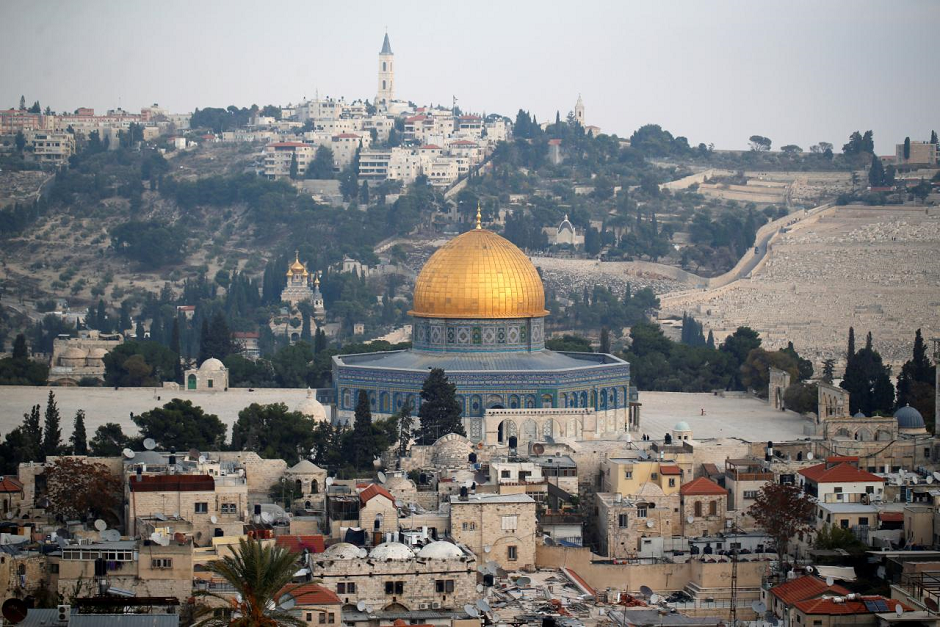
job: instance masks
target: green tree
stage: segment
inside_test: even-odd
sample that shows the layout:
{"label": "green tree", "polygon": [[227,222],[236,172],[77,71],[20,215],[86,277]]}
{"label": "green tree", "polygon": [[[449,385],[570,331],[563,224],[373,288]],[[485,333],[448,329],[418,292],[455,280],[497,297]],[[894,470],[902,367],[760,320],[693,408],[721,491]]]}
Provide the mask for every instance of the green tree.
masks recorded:
{"label": "green tree", "polygon": [[881,187],[885,186],[885,171],[880,159],[876,154],[872,156],[871,164],[868,175],[870,187]]}
{"label": "green tree", "polygon": [[903,156],[905,160],[910,160],[911,141],[909,136],[905,138],[903,146]]}
{"label": "green tree", "polygon": [[11,357],[0,359],[0,385],[31,385],[38,386],[47,384],[49,366],[42,362],[36,361],[29,358],[29,351],[24,334],[18,334],[14,341],[13,351]]}
{"label": "green tree", "polygon": [[600,336],[599,347],[599,352],[603,354],[609,354],[611,349],[610,336],[610,330],[606,327],[602,327]]}
{"label": "green tree", "polygon": [[203,450],[220,450],[224,446],[226,427],[215,414],[206,414],[201,407],[193,405],[191,400],[172,399],[161,408],[156,408],[132,417],[133,421],[137,425],[142,437],[154,439],[158,445],[166,449],[188,450],[192,448]]}
{"label": "green tree", "polygon": [[76,413],[74,420],[73,432],[70,438],[70,441],[73,455],[88,455],[88,446],[85,422],[85,414],[83,410],[79,409]]}
{"label": "green tree", "polygon": [[860,411],[866,415],[871,416],[878,414],[885,415],[891,412],[895,404],[894,387],[890,379],[890,367],[883,365],[881,355],[868,345],[860,350],[849,360],[840,386],[848,391],[850,395],[850,410],[853,414]]}
{"label": "green tree", "polygon": [[572,334],[566,334],[561,338],[554,338],[546,341],[545,346],[550,350],[562,352],[593,352],[590,341],[584,337]]}
{"label": "green tree", "polygon": [[369,397],[366,390],[360,389],[358,395],[357,402],[354,413],[354,420],[352,446],[353,463],[357,469],[363,469],[371,466],[373,459],[381,451],[377,450],[374,434],[372,429],[373,425]]}
{"label": "green tree", "polygon": [[333,151],[327,146],[320,146],[317,149],[312,163],[308,165],[305,175],[306,179],[330,179],[334,178],[334,158]]}
{"label": "green tree", "polygon": [[816,411],[818,407],[818,390],[816,384],[809,384],[800,382],[796,382],[789,385],[784,392],[784,404],[787,409],[803,414]]}
{"label": "green tree", "polygon": [[208,564],[205,569],[225,580],[237,594],[235,603],[231,599],[231,595],[224,596],[211,592],[199,592],[203,596],[211,596],[220,600],[227,606],[234,604],[234,610],[241,616],[236,620],[215,616],[196,622],[197,627],[228,627],[235,625],[247,627],[285,625],[307,625],[300,618],[288,611],[278,609],[283,597],[297,587],[290,585],[298,566],[298,556],[280,545],[266,544],[254,539],[239,539],[239,545],[230,554]]}
{"label": "green tree", "polygon": [[431,444],[441,437],[450,433],[465,434],[461,420],[461,409],[459,404],[456,400],[456,386],[448,380],[443,369],[433,368],[423,383],[421,394],[422,402],[419,409],[418,416],[420,420],[417,439],[418,444]]}
{"label": "green tree", "polygon": [[15,360],[23,360],[28,359],[28,349],[25,337],[22,333],[16,336],[14,343],[12,354],[12,358]]}
{"label": "green tree", "polygon": [[848,342],[846,354],[846,360],[847,362],[853,358],[856,353],[855,342],[855,338],[854,327],[850,327],[849,332],[848,338]]}
{"label": "green tree", "polygon": [[829,384],[832,384],[834,377],[834,373],[835,359],[830,358],[823,361],[823,368],[822,381]]}
{"label": "green tree", "polygon": [[239,412],[237,422],[233,425],[231,448],[235,450],[254,451],[264,458],[285,460],[290,467],[300,461],[314,445],[314,420],[300,413],[289,411],[286,405],[282,403],[263,405],[253,403]]}
{"label": "green tree", "polygon": [[298,176],[298,164],[296,152],[293,152],[292,154],[289,171],[289,178],[292,180],[296,180]]}
{"label": "green tree", "polygon": [[48,457],[57,455],[61,447],[61,439],[60,416],[54,394],[50,389],[44,416],[44,422],[42,446],[42,462]]}
{"label": "green tree", "polygon": [[397,414],[397,423],[399,428],[398,441],[398,457],[405,457],[408,453],[408,448],[412,438],[414,418],[413,415],[413,406],[411,400],[407,399]]}
{"label": "green tree", "polygon": [[223,360],[230,354],[238,352],[232,337],[228,324],[222,311],[216,311],[210,322],[204,321],[203,326],[204,331],[201,338],[199,359],[200,363],[210,358]]}
{"label": "green tree", "polygon": [[106,383],[111,386],[132,387],[143,387],[158,386],[164,381],[172,381],[176,375],[179,360],[178,355],[165,346],[153,341],[128,341],[114,348],[104,357]]}
{"label": "green tree", "polygon": [[811,379],[814,373],[814,369],[812,361],[801,357],[794,348],[793,342],[788,340],[787,347],[781,350],[781,352],[785,353],[793,358],[798,367],[798,378],[803,381]]}
{"label": "green tree", "polygon": [[783,351],[767,351],[759,347],[751,350],[744,364],[740,368],[740,379],[745,388],[753,390],[762,398],[767,398],[769,383],[769,371],[771,367],[783,370],[789,373],[792,381],[799,381],[798,366],[796,360],[790,355]]}
{"label": "green tree", "polygon": [[175,382],[179,383],[183,383],[183,377],[181,339],[181,334],[179,318],[178,316],[174,318],[170,342],[170,350],[178,356],[175,361],[175,365],[173,377]]}
{"label": "green tree", "polygon": [[915,338],[912,354],[912,358],[903,364],[897,383],[897,394],[896,409],[909,405],[917,409],[924,417],[928,427],[932,430],[936,427],[933,423],[935,414],[935,387],[936,366],[931,363],[927,355],[927,348],[919,328],[915,334]]}
{"label": "green tree", "polygon": [[760,348],[761,342],[758,333],[749,327],[744,326],[738,328],[733,334],[728,336],[718,349],[730,357],[733,374],[731,383],[734,389],[744,389],[744,384],[741,378],[740,366],[744,364],[752,349]]}
{"label": "green tree", "polygon": [[15,142],[16,150],[21,153],[24,151],[26,144],[26,140],[25,136],[22,131],[18,131],[15,136]]}
{"label": "green tree", "polygon": [[772,143],[770,139],[766,137],[758,135],[752,135],[749,140],[752,151],[765,152],[770,150]]}
{"label": "green tree", "polygon": [[849,529],[828,524],[821,528],[817,533],[814,543],[815,548],[821,550],[843,550],[854,556],[862,556],[867,551],[869,547],[857,537],[853,531]]}
{"label": "green tree", "polygon": [[123,449],[127,447],[130,443],[129,438],[123,434],[121,426],[116,423],[109,422],[99,426],[96,430],[94,435],[90,443],[90,450],[92,455],[100,457],[112,457],[120,455]]}

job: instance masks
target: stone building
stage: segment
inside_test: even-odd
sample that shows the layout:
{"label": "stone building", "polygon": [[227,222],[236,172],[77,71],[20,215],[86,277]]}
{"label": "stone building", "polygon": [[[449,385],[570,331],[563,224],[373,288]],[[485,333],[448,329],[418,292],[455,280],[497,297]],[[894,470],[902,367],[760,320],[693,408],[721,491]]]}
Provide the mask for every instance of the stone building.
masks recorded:
{"label": "stone building", "polygon": [[171,537],[163,544],[147,541],[141,544],[134,540],[124,540],[84,544],[71,544],[62,548],[60,556],[49,555],[50,588],[66,598],[73,596],[93,596],[97,594],[95,560],[105,560],[106,570],[105,578],[110,587],[130,591],[136,596],[152,596],[175,597],[182,603],[192,596],[193,582],[193,544],[187,539],[180,540]]}
{"label": "stone building", "polygon": [[289,611],[307,625],[342,625],[342,601],[333,591],[317,583],[307,583],[299,586],[293,585],[287,586],[280,591],[276,598],[281,599],[285,594],[289,594],[294,600],[295,606]]}
{"label": "stone building", "polygon": [[465,545],[482,561],[495,561],[505,570],[516,570],[535,566],[536,525],[536,501],[527,495],[494,495],[474,494],[466,496],[456,495],[450,498],[452,536],[457,542]]}
{"label": "stone building", "polygon": [[327,472],[323,469],[306,459],[302,459],[296,464],[284,472],[284,480],[293,486],[294,495],[299,495],[293,503],[295,509],[301,509],[306,513],[324,513],[324,506]]}
{"label": "stone building", "polygon": [[371,551],[343,542],[332,545],[321,554],[311,554],[308,558],[312,574],[327,589],[335,592],[345,606],[355,606],[361,601],[372,611],[413,611],[433,609],[456,610],[477,599],[477,560],[473,554],[450,542],[439,541],[429,543],[416,552],[404,544],[397,542],[387,542],[374,547]]}
{"label": "stone building", "polygon": [[[486,434],[502,432],[506,436],[526,430],[513,419],[502,419],[495,429],[484,416],[487,409],[590,409],[590,417],[573,426],[584,438],[611,437],[633,426],[629,420],[630,394],[629,364],[615,356],[595,353],[561,353],[545,349],[544,338],[545,297],[541,279],[531,261],[514,244],[483,227],[478,218],[477,227],[451,240],[432,255],[417,278],[414,296],[413,348],[407,350],[332,357],[338,419],[352,419],[359,390],[368,392],[373,417],[384,418],[399,410],[406,401],[411,401],[416,413],[420,410],[420,392],[429,368],[441,368],[456,387],[465,431],[473,442],[483,441]],[[553,431],[557,423],[545,421]]]}
{"label": "stone building", "polygon": [[200,546],[211,545],[211,539],[217,535],[243,535],[243,525],[248,520],[249,510],[246,479],[240,476],[213,476],[206,474],[168,474],[154,475],[134,474],[127,480],[125,521],[130,536],[140,535],[139,525],[147,524],[157,529],[165,529],[168,534],[176,534],[181,528]]}
{"label": "stone building", "polygon": [[636,494],[647,484],[656,484],[665,495],[678,493],[682,480],[682,472],[674,460],[657,459],[645,451],[639,450],[629,450],[607,459],[602,463],[602,491],[612,493],[619,493],[626,496]]}
{"label": "stone building", "polygon": [[299,261],[299,251],[295,251],[295,260],[289,267],[286,273],[287,283],[281,294],[281,301],[286,302],[293,306],[300,302],[305,301],[312,302],[314,295],[310,285],[311,274],[308,270],[305,264]]}
{"label": "stone building", "polygon": [[654,556],[662,552],[664,538],[681,535],[681,524],[678,518],[680,500],[678,491],[667,495],[658,484],[646,483],[628,498],[620,493],[600,493],[596,494],[597,527],[600,549],[607,557],[620,558],[633,558],[641,555]]}
{"label": "stone building", "polygon": [[394,101],[394,55],[390,46],[388,34],[386,32],[382,48],[379,54],[378,85],[377,93],[373,104],[378,108],[385,109]]}
{"label": "stone building", "polygon": [[775,368],[771,367],[769,374],[769,400],[774,409],[785,410],[784,397],[785,390],[789,387],[791,378],[788,372]]}
{"label": "stone building", "polygon": [[725,529],[725,518],[727,510],[728,491],[706,477],[700,477],[680,486],[680,518],[682,525],[682,535],[686,537],[696,537],[716,535]]}
{"label": "stone building", "polygon": [[377,545],[382,543],[381,538],[386,534],[396,532],[398,528],[398,510],[396,506],[394,497],[384,488],[377,484],[372,484],[359,492],[360,507],[359,514],[359,527],[370,533],[373,539],[372,544]]}
{"label": "stone building", "polygon": [[584,246],[584,233],[579,234],[568,218],[566,213],[563,220],[557,227],[551,238],[552,244],[557,245],[567,245],[575,247]]}
{"label": "stone building", "polygon": [[53,341],[53,351],[49,376],[49,383],[57,385],[78,385],[82,378],[91,378],[103,381],[105,372],[104,356],[115,347],[123,343],[123,336],[117,333],[102,333],[96,330],[81,330],[78,337],[58,338]]}
{"label": "stone building", "polygon": [[221,361],[215,358],[209,358],[202,363],[198,369],[190,369],[185,371],[184,375],[184,379],[186,383],[186,389],[192,391],[227,391],[229,383],[229,377],[228,370]]}

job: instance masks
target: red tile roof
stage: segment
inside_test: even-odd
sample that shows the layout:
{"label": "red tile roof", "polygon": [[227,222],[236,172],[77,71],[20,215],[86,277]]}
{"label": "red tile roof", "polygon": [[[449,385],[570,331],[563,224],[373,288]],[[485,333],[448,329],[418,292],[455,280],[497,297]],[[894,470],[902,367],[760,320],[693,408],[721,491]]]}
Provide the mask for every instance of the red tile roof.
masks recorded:
{"label": "red tile roof", "polygon": [[562,569],[572,580],[588,594],[592,595],[596,595],[596,591],[580,576],[572,569],[567,567]]}
{"label": "red tile roof", "polygon": [[276,537],[276,544],[287,548],[295,553],[301,553],[305,548],[311,553],[322,553],[325,549],[324,537],[321,535],[284,535]]}
{"label": "red tile roof", "polygon": [[838,585],[828,586],[824,580],[811,575],[806,575],[773,587],[769,591],[786,604],[790,605],[820,596],[825,593],[840,595],[849,594],[850,590]]}
{"label": "red tile roof", "polygon": [[4,476],[0,482],[0,493],[17,493],[23,491],[23,484],[13,477]]}
{"label": "red tile roof", "polygon": [[549,145],[561,145],[562,141],[561,139],[550,139],[548,142]]}
{"label": "red tile roof", "polygon": [[315,583],[308,583],[295,587],[288,585],[281,589],[278,593],[278,599],[285,594],[290,594],[296,601],[296,606],[321,605],[339,605],[342,603],[339,597],[334,592],[323,586]]}
{"label": "red tile roof", "polygon": [[805,614],[822,615],[844,615],[867,614],[876,613],[868,609],[864,601],[885,601],[891,612],[899,604],[908,612],[911,608],[898,601],[880,596],[864,596],[854,600],[844,600],[838,603],[831,598],[810,599],[797,602],[793,604],[798,610]]}
{"label": "red tile roof", "polygon": [[660,465],[660,473],[664,475],[681,475],[681,469],[676,465]]}
{"label": "red tile roof", "polygon": [[394,497],[384,488],[377,484],[370,484],[368,487],[361,491],[359,495],[361,503],[364,505],[373,498],[379,495],[383,496],[394,503]]}
{"label": "red tile roof", "polygon": [[420,148],[423,150],[441,150],[441,147],[436,145],[425,145]]}
{"label": "red tile roof", "polygon": [[722,474],[715,463],[702,463],[703,472],[709,476],[716,476]]}
{"label": "red tile roof", "polygon": [[878,514],[879,520],[886,522],[904,522],[904,516],[903,512],[889,512],[885,511]]}
{"label": "red tile roof", "polygon": [[848,462],[842,462],[833,466],[827,463],[820,464],[798,471],[806,478],[816,483],[845,483],[849,482],[884,483],[884,479],[872,473],[860,469]]}
{"label": "red tile roof", "polygon": [[706,477],[700,477],[690,482],[683,484],[680,488],[680,494],[684,496],[701,495],[716,495],[727,496],[727,491],[719,485]]}

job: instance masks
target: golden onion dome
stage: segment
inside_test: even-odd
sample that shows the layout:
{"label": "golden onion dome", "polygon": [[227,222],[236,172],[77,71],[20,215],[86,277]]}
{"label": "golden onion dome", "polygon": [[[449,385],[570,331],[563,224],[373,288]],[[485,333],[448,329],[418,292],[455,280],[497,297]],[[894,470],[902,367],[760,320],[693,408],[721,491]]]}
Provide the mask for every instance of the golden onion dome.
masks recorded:
{"label": "golden onion dome", "polygon": [[304,264],[299,261],[299,251],[295,251],[295,261],[291,264],[287,273],[288,276],[292,274],[302,274],[306,272],[306,268]]}
{"label": "golden onion dome", "polygon": [[413,316],[432,318],[487,319],[542,317],[549,313],[545,310],[543,285],[537,270],[525,254],[513,244],[496,233],[481,228],[477,227],[454,238],[434,253],[420,272],[415,284]]}

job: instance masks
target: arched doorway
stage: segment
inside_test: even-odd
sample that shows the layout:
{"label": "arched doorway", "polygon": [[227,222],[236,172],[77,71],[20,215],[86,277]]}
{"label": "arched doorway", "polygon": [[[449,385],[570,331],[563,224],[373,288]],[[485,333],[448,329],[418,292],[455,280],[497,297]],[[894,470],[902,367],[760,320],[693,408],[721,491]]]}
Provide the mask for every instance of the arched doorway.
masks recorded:
{"label": "arched doorway", "polygon": [[187,378],[187,388],[190,390],[195,390],[197,386],[197,378],[195,374],[190,374]]}
{"label": "arched doorway", "polygon": [[506,419],[498,424],[497,431],[497,441],[501,444],[508,443],[510,437],[517,436],[517,430],[514,421]]}

